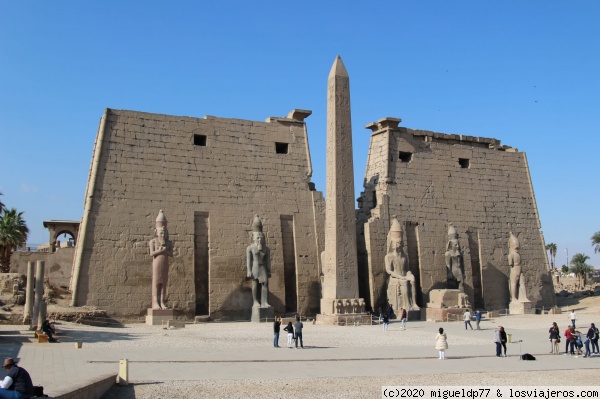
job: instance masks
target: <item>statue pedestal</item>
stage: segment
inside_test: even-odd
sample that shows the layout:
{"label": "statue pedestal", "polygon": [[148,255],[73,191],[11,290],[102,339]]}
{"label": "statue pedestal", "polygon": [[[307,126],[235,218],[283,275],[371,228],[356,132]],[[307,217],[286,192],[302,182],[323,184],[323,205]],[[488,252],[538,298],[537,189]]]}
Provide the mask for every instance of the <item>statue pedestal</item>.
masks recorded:
{"label": "statue pedestal", "polygon": [[253,307],[252,310],[251,322],[262,322],[269,321],[265,319],[274,319],[275,315],[274,308],[272,307]]}
{"label": "statue pedestal", "polygon": [[322,314],[317,314],[316,320],[316,324],[325,325],[337,325],[341,326],[352,325],[371,325],[371,315],[364,313],[347,313],[345,314],[341,313],[339,314],[326,315]]}
{"label": "statue pedestal", "polygon": [[421,320],[424,320],[434,322],[443,322],[458,321],[462,321],[464,313],[467,309],[465,308],[428,308],[423,309],[424,311],[421,315]]}
{"label": "statue pedestal", "polygon": [[511,302],[509,305],[509,314],[513,315],[516,314],[534,314],[536,310],[532,308],[532,306],[531,302],[527,301],[528,302],[522,302],[518,301],[516,302]]}
{"label": "statue pedestal", "polygon": [[464,293],[457,289],[436,289],[434,290],[430,290],[429,295],[430,301],[427,305],[427,308],[445,309],[446,308],[470,308],[470,302],[468,296]]}
{"label": "statue pedestal", "polygon": [[146,325],[162,325],[163,321],[174,320],[174,309],[156,309],[148,308],[146,318]]}

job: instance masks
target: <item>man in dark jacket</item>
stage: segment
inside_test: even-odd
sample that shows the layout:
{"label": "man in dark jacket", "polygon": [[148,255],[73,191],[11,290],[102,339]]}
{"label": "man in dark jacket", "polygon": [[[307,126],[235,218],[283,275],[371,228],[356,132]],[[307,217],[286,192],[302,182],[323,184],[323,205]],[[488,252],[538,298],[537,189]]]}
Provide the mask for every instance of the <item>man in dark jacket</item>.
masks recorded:
{"label": "man in dark jacket", "polygon": [[300,343],[300,345],[303,350],[303,338],[302,334],[303,324],[300,320],[300,317],[296,316],[296,321],[293,326],[294,326],[295,338],[295,346],[297,350],[298,348],[298,340]]}
{"label": "man in dark jacket", "polygon": [[4,361],[3,367],[7,374],[7,376],[0,383],[0,399],[29,399],[33,394],[33,386],[31,378],[29,374],[25,369],[18,367],[12,358],[6,358]]}
{"label": "man in dark jacket", "polygon": [[274,329],[274,347],[279,347],[278,343],[280,331],[281,319],[280,317],[276,317],[273,327]]}

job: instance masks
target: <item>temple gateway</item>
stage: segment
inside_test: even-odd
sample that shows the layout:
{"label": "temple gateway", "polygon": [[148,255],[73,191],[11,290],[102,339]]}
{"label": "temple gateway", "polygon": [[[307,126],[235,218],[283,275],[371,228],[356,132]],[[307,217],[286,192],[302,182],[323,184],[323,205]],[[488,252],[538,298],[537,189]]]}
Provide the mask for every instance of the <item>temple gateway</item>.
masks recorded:
{"label": "temple gateway", "polygon": [[295,313],[327,322],[338,322],[346,315],[362,316],[383,306],[408,307],[412,317],[427,317],[427,311],[469,307],[489,310],[508,309],[525,312],[556,306],[526,154],[490,138],[439,133],[402,127],[400,118],[385,117],[367,125],[371,138],[362,192],[355,210],[350,115],[350,78],[339,56],[330,71],[328,87],[327,201],[314,186],[306,120],[312,111],[296,109],[281,117],[268,117],[264,122],[207,116],[199,118],[107,109],[101,118],[93,152],[82,218],[76,244],[71,283],[73,306],[94,305],[117,317],[142,317],[153,304],[153,261],[147,246],[155,234],[156,214],[162,209],[168,216],[168,238],[172,243],[166,292],[157,306],[172,309],[181,317],[208,315],[214,319],[250,319],[256,303],[257,277],[248,278],[247,249],[257,236],[251,215],[260,215],[263,241],[255,244],[269,249],[270,275],[259,287],[268,284],[259,308],[273,308],[275,314]]}

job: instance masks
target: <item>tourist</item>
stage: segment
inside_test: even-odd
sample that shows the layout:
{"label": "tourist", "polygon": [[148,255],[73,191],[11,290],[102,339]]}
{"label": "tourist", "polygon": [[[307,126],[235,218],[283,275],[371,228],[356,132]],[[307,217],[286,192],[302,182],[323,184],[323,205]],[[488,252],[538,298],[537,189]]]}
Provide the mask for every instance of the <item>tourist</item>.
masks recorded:
{"label": "tourist", "polygon": [[464,314],[463,317],[463,318],[465,325],[465,330],[467,330],[467,326],[469,326],[473,331],[473,328],[471,324],[471,314],[469,309],[467,309]]}
{"label": "tourist", "polygon": [[56,334],[54,328],[49,321],[49,320],[46,319],[42,324],[41,329],[42,332],[48,336],[48,341],[51,342],[59,342],[52,336]]}
{"label": "tourist", "polygon": [[501,326],[499,327],[500,331],[501,345],[503,349],[504,353],[504,357],[507,357],[507,349],[506,345],[507,341],[507,335],[503,326]]}
{"label": "tourist", "polygon": [[401,309],[401,329],[404,330],[406,329],[407,316],[407,312],[406,309]]}
{"label": "tourist", "polygon": [[388,330],[389,320],[389,316],[387,312],[383,314],[383,331],[387,331]]}
{"label": "tourist", "polygon": [[576,356],[582,355],[583,339],[583,334],[578,330],[576,330],[573,335],[574,337],[573,341],[575,346],[576,354]]}
{"label": "tourist", "polygon": [[296,316],[296,321],[293,326],[294,327],[295,337],[295,346],[297,350],[298,348],[298,340],[300,343],[300,345],[303,350],[303,338],[302,334],[303,324],[300,320],[300,316]]}
{"label": "tourist", "polygon": [[476,328],[478,330],[480,330],[480,323],[482,316],[482,314],[480,310],[476,310],[475,314]]}
{"label": "tourist", "polygon": [[569,315],[573,328],[576,328],[576,323],[577,317],[576,313],[574,309],[572,309],[570,315]]}
{"label": "tourist", "polygon": [[495,330],[494,337],[494,342],[496,346],[496,355],[497,357],[501,357],[501,347],[502,349],[501,340],[501,326],[497,326],[499,327]]}
{"label": "tourist", "polygon": [[551,353],[556,355],[559,354],[560,333],[556,322],[553,322],[553,323],[549,330],[549,337],[552,347],[550,354]]}
{"label": "tourist", "polygon": [[439,332],[436,336],[436,343],[435,348],[438,350],[439,354],[439,359],[441,360],[445,360],[445,350],[448,349],[447,336],[443,328],[439,328]]}
{"label": "tourist", "polygon": [[291,320],[283,330],[288,332],[287,339],[287,344],[288,348],[292,349],[292,343],[294,336],[294,330]]}
{"label": "tourist", "polygon": [[278,343],[279,339],[280,329],[281,322],[281,318],[280,317],[276,317],[273,327],[274,329],[274,347],[279,347]]}
{"label": "tourist", "polygon": [[585,353],[584,357],[589,357],[591,356],[590,345],[593,341],[595,334],[595,327],[593,323],[592,323],[589,328],[585,337],[586,337],[584,344],[585,346]]}
{"label": "tourist", "polygon": [[13,399],[30,398],[33,394],[33,386],[31,378],[28,372],[24,368],[17,366],[12,358],[6,358],[3,363],[3,367],[7,374],[7,376],[0,383],[0,398],[7,399]]}
{"label": "tourist", "polygon": [[565,354],[574,354],[574,338],[573,334],[574,330],[573,326],[568,326],[564,333],[564,335],[566,339]]}
{"label": "tourist", "polygon": [[596,328],[594,323],[591,323],[591,326],[594,330],[594,335],[592,339],[591,346],[592,344],[592,351],[595,355],[596,354],[600,353],[599,347],[598,346],[599,332],[598,328]]}

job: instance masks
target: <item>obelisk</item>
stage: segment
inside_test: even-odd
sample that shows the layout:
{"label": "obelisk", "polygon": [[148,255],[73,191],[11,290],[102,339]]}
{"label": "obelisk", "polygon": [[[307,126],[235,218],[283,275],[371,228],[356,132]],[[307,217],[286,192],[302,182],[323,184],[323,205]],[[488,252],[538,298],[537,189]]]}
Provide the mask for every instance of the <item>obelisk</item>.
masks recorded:
{"label": "obelisk", "polygon": [[323,283],[322,287],[321,314],[325,316],[350,313],[361,313],[356,305],[359,301],[364,307],[364,302],[359,297],[356,234],[352,137],[350,102],[349,76],[339,55],[333,63],[328,79],[327,118],[326,195],[325,248],[322,254]]}

